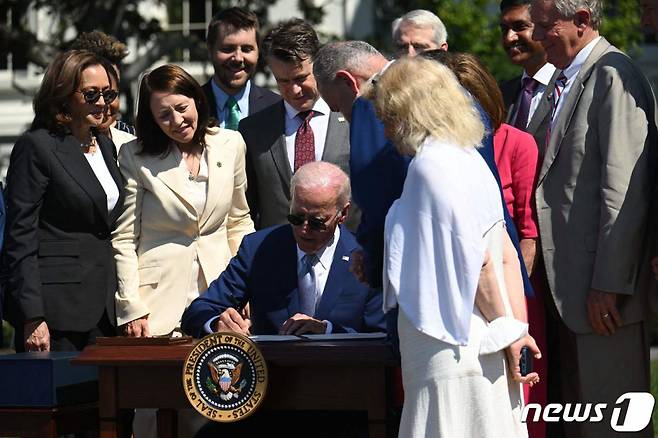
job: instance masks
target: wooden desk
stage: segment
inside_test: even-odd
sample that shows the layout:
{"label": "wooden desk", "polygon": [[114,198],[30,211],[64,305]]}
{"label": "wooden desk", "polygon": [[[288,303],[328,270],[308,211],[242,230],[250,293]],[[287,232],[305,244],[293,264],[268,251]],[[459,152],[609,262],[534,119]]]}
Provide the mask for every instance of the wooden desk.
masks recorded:
{"label": "wooden desk", "polygon": [[66,406],[31,408],[0,408],[0,436],[13,436],[43,438],[55,438],[65,434],[87,430],[95,430],[98,426],[98,405],[93,403]]}
{"label": "wooden desk", "polygon": [[[368,412],[369,434],[371,438],[386,437],[387,389],[387,370],[398,365],[389,345],[382,340],[360,340],[356,341],[273,343],[258,343],[267,362],[269,374],[269,385],[262,409],[309,410],[364,410]],[[89,346],[74,360],[74,364],[99,366],[100,426],[100,438],[118,437],[119,409],[158,408],[158,437],[176,437],[176,409],[190,408],[182,388],[182,364],[194,345],[188,344],[157,346]]]}

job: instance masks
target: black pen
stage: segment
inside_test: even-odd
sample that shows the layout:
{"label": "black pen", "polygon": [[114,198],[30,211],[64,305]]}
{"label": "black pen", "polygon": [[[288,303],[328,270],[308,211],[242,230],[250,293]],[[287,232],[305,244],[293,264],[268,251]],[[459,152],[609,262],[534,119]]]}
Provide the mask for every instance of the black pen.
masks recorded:
{"label": "black pen", "polygon": [[237,310],[239,312],[241,312],[243,307],[239,300],[232,294],[231,293],[228,297],[229,301],[231,302],[231,306]]}

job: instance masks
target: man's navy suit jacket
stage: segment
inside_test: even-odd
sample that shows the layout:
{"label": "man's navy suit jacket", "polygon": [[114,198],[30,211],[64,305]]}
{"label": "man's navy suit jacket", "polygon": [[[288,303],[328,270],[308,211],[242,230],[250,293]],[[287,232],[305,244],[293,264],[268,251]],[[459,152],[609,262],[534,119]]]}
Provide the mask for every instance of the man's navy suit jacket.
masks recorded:
{"label": "man's navy suit jacket", "polygon": [[[364,249],[366,257],[366,271],[370,284],[376,287],[382,287],[383,239],[384,227],[386,215],[392,204],[401,195],[408,166],[412,159],[400,155],[393,144],[385,137],[383,124],[377,117],[372,103],[364,98],[357,98],[352,107],[352,119],[350,127],[350,169],[353,199],[361,207],[362,215],[361,222],[357,232],[357,239]],[[499,174],[495,163],[490,121],[483,109],[478,105],[482,120],[488,133],[483,140],[482,145],[478,150],[501,187]],[[507,231],[516,248],[519,257],[526,296],[532,296],[532,289],[521,254],[517,231],[505,204],[501,188],[501,199]]]}
{"label": "man's navy suit jacket", "polygon": [[[251,334],[276,334],[286,320],[300,311],[297,268],[297,248],[291,225],[281,225],[261,230],[244,237],[237,254],[220,277],[211,283],[207,291],[192,302],[182,316],[182,327],[185,333],[201,338],[205,333],[204,324],[230,307],[241,308],[249,302],[252,322]],[[361,284],[349,270],[351,253],[360,247],[349,230],[341,225],[340,236],[326,283],[315,317],[320,320],[327,320],[333,323],[333,333],[348,332],[385,331],[381,289],[378,291]]]}

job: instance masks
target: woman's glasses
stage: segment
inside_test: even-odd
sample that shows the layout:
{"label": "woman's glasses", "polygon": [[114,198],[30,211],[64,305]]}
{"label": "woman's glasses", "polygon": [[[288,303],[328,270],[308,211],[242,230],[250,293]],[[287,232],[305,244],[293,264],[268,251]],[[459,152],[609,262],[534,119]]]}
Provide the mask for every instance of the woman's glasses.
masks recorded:
{"label": "woman's glasses", "polygon": [[94,88],[88,90],[84,90],[76,91],[82,94],[84,99],[86,103],[91,104],[95,104],[100,98],[102,96],[104,100],[105,104],[110,105],[118,96],[118,91],[110,89],[104,91]]}

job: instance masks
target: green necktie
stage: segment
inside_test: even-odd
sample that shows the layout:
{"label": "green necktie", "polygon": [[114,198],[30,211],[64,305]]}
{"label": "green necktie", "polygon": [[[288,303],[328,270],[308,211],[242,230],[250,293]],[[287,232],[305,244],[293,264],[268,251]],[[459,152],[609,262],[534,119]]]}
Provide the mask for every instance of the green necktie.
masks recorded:
{"label": "green necktie", "polygon": [[229,96],[229,97],[226,103],[226,107],[228,108],[228,116],[225,122],[225,128],[231,130],[238,130],[238,125],[240,118],[240,114],[237,102],[233,96]]}

